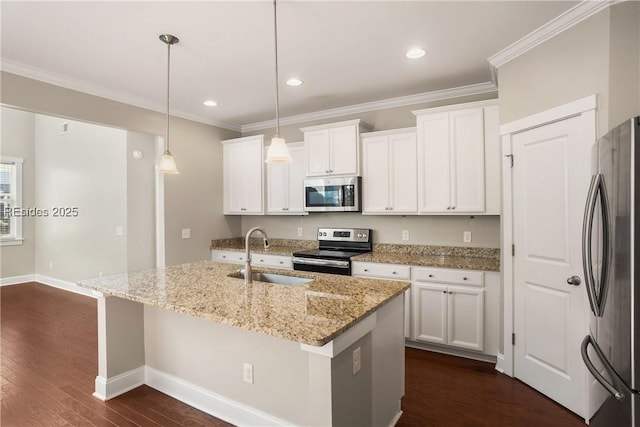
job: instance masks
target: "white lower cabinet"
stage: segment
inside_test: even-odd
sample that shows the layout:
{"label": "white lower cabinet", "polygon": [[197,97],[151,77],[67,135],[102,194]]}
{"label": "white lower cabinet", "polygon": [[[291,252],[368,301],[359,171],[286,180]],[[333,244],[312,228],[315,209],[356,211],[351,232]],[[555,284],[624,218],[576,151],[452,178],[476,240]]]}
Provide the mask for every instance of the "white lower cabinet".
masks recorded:
{"label": "white lower cabinet", "polygon": [[412,340],[440,344],[469,350],[484,351],[485,319],[484,299],[485,292],[482,272],[469,272],[458,270],[435,269],[417,267],[413,269],[412,295],[413,331]]}
{"label": "white lower cabinet", "polygon": [[[411,267],[407,265],[396,264],[376,263],[352,261],[352,276],[374,278],[390,280],[411,281]],[[405,290],[405,310],[404,314],[405,318],[404,327],[405,338],[409,338],[411,330],[411,289]]]}
{"label": "white lower cabinet", "polygon": [[[252,253],[251,257],[252,259],[251,266],[259,266],[283,269],[293,269],[291,256],[256,253]],[[212,249],[212,261],[240,264],[244,264],[245,260],[245,253],[238,251]]]}

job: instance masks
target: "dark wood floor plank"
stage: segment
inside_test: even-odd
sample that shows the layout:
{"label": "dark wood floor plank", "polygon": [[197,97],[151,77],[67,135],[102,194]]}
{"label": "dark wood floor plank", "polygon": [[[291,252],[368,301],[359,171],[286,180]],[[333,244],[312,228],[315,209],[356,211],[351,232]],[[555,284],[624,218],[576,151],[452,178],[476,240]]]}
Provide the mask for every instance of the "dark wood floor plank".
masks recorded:
{"label": "dark wood floor plank", "polygon": [[[0,354],[1,398],[0,425],[12,427],[63,426],[203,426],[226,427],[231,425],[146,386],[140,387],[104,403],[92,396],[97,368],[97,305],[94,299],[34,283],[0,287],[0,319],[1,331]],[[402,401],[403,413],[397,427],[524,426],[584,427],[584,420],[522,383],[496,372],[492,364],[408,348],[406,352],[406,393]]]}

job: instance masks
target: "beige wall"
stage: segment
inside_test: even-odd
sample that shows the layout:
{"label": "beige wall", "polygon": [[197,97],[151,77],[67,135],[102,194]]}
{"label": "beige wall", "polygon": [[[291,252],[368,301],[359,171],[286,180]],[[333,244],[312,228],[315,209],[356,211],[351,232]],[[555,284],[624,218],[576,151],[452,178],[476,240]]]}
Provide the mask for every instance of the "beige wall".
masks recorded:
{"label": "beige wall", "polygon": [[[240,233],[241,219],[236,217],[226,217],[222,216],[221,171],[221,140],[239,136],[238,133],[174,117],[172,122],[171,148],[182,174],[175,176],[168,176],[165,180],[165,219],[166,263],[171,264],[209,258],[209,243],[211,239],[236,236]],[[101,124],[154,135],[164,135],[165,118],[164,114],[67,89],[8,73],[2,71],[0,93],[2,103],[27,110]],[[191,228],[192,239],[181,239],[181,228]]]}
{"label": "beige wall", "polygon": [[[127,271],[127,196],[126,131],[37,114],[35,119],[36,187],[36,207],[47,210],[49,215],[36,218],[36,273],[62,280],[75,281],[104,274]],[[78,207],[78,216],[54,216],[54,207]],[[68,123],[68,133],[59,135],[59,126],[64,122]],[[115,234],[118,227],[122,227],[122,235]]]}
{"label": "beige wall", "polygon": [[[0,124],[1,128],[0,145],[0,155],[23,158],[23,172],[22,203],[23,207],[35,207],[35,184],[34,175],[35,171],[34,132],[34,114],[2,107],[0,111]],[[5,278],[33,274],[35,270],[35,217],[25,217],[23,221],[23,236],[24,240],[22,245],[0,247],[0,277]]]}
{"label": "beige wall", "polygon": [[630,1],[615,5],[593,16],[516,58],[499,68],[499,94],[501,123],[505,123],[594,94],[598,94],[597,120],[598,138],[626,119],[640,113],[640,2]]}
{"label": "beige wall", "polygon": [[609,10],[606,9],[505,64],[498,69],[499,89],[500,123],[504,124],[593,94],[598,94],[598,130],[600,136],[608,126],[609,46]]}

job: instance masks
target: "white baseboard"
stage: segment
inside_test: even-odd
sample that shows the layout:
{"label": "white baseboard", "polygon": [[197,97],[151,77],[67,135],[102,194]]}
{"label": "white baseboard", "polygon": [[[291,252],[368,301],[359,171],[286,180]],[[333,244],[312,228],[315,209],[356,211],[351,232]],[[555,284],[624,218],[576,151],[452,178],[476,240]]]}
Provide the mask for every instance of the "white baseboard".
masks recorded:
{"label": "white baseboard", "polygon": [[92,290],[80,287],[74,283],[38,274],[36,274],[34,278],[35,281],[40,283],[60,289],[91,297],[96,298]]}
{"label": "white baseboard", "polygon": [[504,354],[498,352],[497,357],[495,369],[499,372],[506,375],[505,366],[506,361],[505,360]]}
{"label": "white baseboard", "polygon": [[154,369],[146,366],[145,383],[149,386],[191,406],[235,425],[250,426],[291,426],[291,423],[241,403],[225,397],[166,373]]}
{"label": "white baseboard", "polygon": [[142,366],[108,379],[103,377],[97,376],[95,380],[95,391],[92,395],[104,401],[111,399],[142,385],[145,384],[145,366]]}
{"label": "white baseboard", "polygon": [[395,416],[389,425],[389,427],[394,427],[400,419],[403,413],[403,412],[401,409]]}
{"label": "white baseboard", "polygon": [[32,274],[27,275],[15,276],[12,277],[0,278],[0,286],[6,286],[24,283],[36,281],[36,275]]}

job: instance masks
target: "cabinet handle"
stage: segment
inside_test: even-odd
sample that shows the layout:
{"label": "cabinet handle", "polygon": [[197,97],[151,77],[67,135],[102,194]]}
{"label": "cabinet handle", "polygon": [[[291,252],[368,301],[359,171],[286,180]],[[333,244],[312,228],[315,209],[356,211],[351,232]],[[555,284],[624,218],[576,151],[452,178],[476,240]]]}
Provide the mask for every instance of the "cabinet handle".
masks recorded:
{"label": "cabinet handle", "polygon": [[364,269],[364,272],[368,272],[369,270],[368,269]]}
{"label": "cabinet handle", "polygon": [[283,261],[280,261],[279,264],[283,264]]}
{"label": "cabinet handle", "polygon": [[389,207],[389,210],[393,210],[393,207]]}
{"label": "cabinet handle", "polygon": [[283,207],[282,209],[283,211],[287,211],[290,209],[287,207]]}
{"label": "cabinet handle", "polygon": [[452,210],[455,210],[457,208],[454,206],[453,205]]}
{"label": "cabinet handle", "polygon": [[239,209],[242,211],[246,211],[248,209],[244,208]]}
{"label": "cabinet handle", "polygon": [[264,262],[264,260],[262,259],[260,259],[259,262]]}
{"label": "cabinet handle", "polygon": [[448,294],[453,294],[453,292],[451,291],[449,291]]}
{"label": "cabinet handle", "polygon": [[449,206],[448,205],[447,210],[451,210],[451,207]]}

